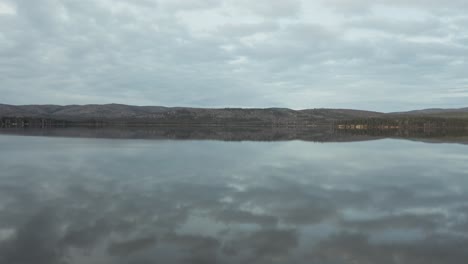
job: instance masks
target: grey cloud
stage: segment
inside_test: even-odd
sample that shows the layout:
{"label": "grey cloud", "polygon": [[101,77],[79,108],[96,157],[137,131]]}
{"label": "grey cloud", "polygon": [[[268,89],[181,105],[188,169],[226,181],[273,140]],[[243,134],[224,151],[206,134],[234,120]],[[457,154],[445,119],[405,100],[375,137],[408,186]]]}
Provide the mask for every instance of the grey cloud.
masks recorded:
{"label": "grey cloud", "polygon": [[274,1],[264,0],[251,1],[247,0],[236,0],[235,4],[240,7],[247,11],[250,11],[257,14],[268,17],[282,18],[283,17],[292,17],[296,16],[300,13],[301,9],[301,0],[278,0]]}
{"label": "grey cloud", "polygon": [[208,9],[215,8],[222,4],[222,1],[218,0],[167,0],[162,2],[162,6],[172,11],[197,10],[200,9]]}
{"label": "grey cloud", "polygon": [[[59,104],[82,103],[116,103],[160,105],[205,106],[282,106],[296,108],[335,107],[371,108],[377,110],[396,110],[410,103],[422,107],[434,104],[450,106],[463,106],[463,100],[453,98],[451,89],[465,89],[467,84],[464,74],[466,67],[466,15],[434,14],[408,19],[400,17],[383,16],[377,15],[370,0],[323,2],[321,7],[368,9],[367,13],[344,18],[336,9],[327,9],[335,22],[317,19],[311,22],[308,16],[316,14],[300,1],[219,1],[213,0],[181,1],[71,1],[39,0],[32,3],[22,0],[5,2],[15,7],[17,14],[0,14],[0,72],[3,77],[1,90],[3,103],[54,103]],[[461,1],[446,2],[430,1],[425,7],[421,1],[411,3],[378,1],[381,8],[406,8],[415,9],[425,13],[426,8],[445,7],[454,11],[462,10]],[[192,26],[199,22],[188,14],[214,16],[203,29],[193,30]],[[372,106],[372,102],[379,102],[378,106]]]}
{"label": "grey cloud", "polygon": [[379,0],[375,1],[369,0],[329,0],[325,1],[322,1],[323,4],[334,9],[346,12],[350,12],[358,14],[372,12],[372,9],[379,6],[399,8],[413,8],[417,10],[436,12],[449,11],[459,13],[466,9],[466,2],[463,0],[456,0],[448,2],[437,0],[417,0],[413,1],[397,0]]}
{"label": "grey cloud", "polygon": [[382,33],[396,36],[419,37],[423,36],[443,37],[449,34],[448,26],[438,19],[432,18],[427,18],[420,21],[391,20],[374,17],[360,17],[357,19],[352,19],[347,25],[351,27],[351,28],[371,30]]}
{"label": "grey cloud", "polygon": [[248,36],[253,35],[257,33],[268,33],[273,32],[279,30],[280,26],[276,23],[271,21],[265,21],[258,23],[249,23],[225,24],[218,27],[216,31],[220,36],[225,36],[229,38],[236,38]]}

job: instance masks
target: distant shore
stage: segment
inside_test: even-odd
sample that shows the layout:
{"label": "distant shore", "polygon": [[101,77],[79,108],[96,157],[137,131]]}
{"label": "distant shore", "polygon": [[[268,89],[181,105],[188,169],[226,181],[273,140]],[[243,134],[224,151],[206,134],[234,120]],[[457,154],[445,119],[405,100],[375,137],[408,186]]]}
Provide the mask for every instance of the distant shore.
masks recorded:
{"label": "distant shore", "polygon": [[240,126],[252,127],[259,126],[284,127],[307,127],[324,126],[338,124],[346,126],[342,121],[348,121],[348,129],[353,125],[356,130],[356,124],[359,128],[373,126],[368,122],[385,122],[390,126],[402,126],[402,121],[412,123],[419,122],[435,124],[439,126],[450,124],[464,124],[464,120],[468,120],[468,108],[454,109],[431,109],[394,113],[383,113],[363,110],[343,109],[315,109],[295,110],[284,108],[222,108],[218,109],[151,106],[134,106],[117,104],[97,105],[71,105],[67,106],[51,105],[24,105],[20,106],[0,104],[0,118],[2,127],[27,127],[32,126],[36,127],[81,125],[86,126],[108,126],[112,125],[137,126]]}

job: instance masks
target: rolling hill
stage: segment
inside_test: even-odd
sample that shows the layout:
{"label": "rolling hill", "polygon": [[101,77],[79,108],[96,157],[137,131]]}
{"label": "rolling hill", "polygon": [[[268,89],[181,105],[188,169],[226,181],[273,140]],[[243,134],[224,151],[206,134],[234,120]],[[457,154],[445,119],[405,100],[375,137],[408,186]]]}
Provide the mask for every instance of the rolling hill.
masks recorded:
{"label": "rolling hill", "polygon": [[141,123],[164,123],[203,124],[244,124],[248,125],[265,124],[272,124],[284,125],[301,123],[302,124],[314,124],[354,118],[380,117],[382,113],[367,111],[339,109],[320,109],[294,110],[283,108],[267,108],[265,109],[253,108],[242,109],[238,108],[225,108],[221,109],[203,108],[166,107],[156,106],[134,106],[117,104],[97,105],[71,105],[67,106],[49,105],[27,105],[19,106],[0,104],[0,117],[12,117],[45,118],[78,122],[90,120],[98,120],[108,122]]}

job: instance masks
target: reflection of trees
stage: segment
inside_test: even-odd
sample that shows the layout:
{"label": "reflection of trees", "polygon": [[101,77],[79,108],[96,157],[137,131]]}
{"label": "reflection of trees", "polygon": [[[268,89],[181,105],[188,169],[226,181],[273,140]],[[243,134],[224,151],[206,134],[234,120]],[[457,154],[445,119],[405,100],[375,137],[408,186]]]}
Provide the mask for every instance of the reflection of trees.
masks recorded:
{"label": "reflection of trees", "polygon": [[427,117],[400,117],[398,118],[378,118],[356,119],[340,121],[334,125],[336,130],[347,132],[354,134],[358,134],[374,136],[433,136],[433,137],[450,135],[455,136],[464,135],[468,135],[468,120],[464,119]]}
{"label": "reflection of trees", "polygon": [[[366,119],[362,120],[352,120],[337,124],[334,129],[332,125],[313,127],[273,127],[269,126],[251,127],[207,127],[167,126],[145,127],[81,127],[45,128],[41,129],[35,128],[6,128],[0,129],[0,134],[8,134],[38,136],[65,137],[106,138],[133,139],[143,139],[208,140],[237,141],[277,141],[298,140],[320,142],[344,142],[373,140],[388,137],[420,139],[434,138],[442,142],[467,142],[468,130],[459,126],[440,126],[422,123],[414,126],[400,126],[393,120],[385,125],[385,119]],[[380,125],[372,126],[363,125],[370,120],[379,120]],[[339,129],[340,125],[345,127]]]}

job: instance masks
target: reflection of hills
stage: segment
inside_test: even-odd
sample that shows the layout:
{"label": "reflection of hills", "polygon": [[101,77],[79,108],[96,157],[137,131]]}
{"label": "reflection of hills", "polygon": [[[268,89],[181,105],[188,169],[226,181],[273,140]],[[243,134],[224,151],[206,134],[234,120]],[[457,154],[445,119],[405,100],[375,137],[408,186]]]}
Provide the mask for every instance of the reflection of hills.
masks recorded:
{"label": "reflection of hills", "polygon": [[94,128],[78,127],[56,128],[12,128],[0,130],[0,134],[12,134],[30,136],[74,137],[95,138],[126,139],[147,139],[162,140],[166,139],[175,140],[211,140],[234,141],[279,141],[296,140],[326,142],[355,141],[367,140],[369,137],[361,135],[335,134],[331,126],[325,126],[309,128],[307,127],[184,127],[180,126],[176,127],[158,127],[114,127]]}
{"label": "reflection of hills", "polygon": [[298,140],[320,142],[345,142],[375,140],[386,138],[395,138],[431,142],[464,143],[468,143],[468,131],[461,129],[413,129],[409,130],[399,129],[378,129],[356,130],[337,130],[330,126],[306,127],[188,127],[182,126],[172,127],[158,126],[156,127],[108,127],[100,128],[78,127],[54,128],[10,128],[0,129],[0,134],[5,134],[31,136],[70,137],[94,138],[127,139],[170,140],[209,140],[232,141],[281,141]]}
{"label": "reflection of hills", "polygon": [[429,143],[459,143],[468,144],[468,130],[464,129],[452,128],[441,128],[425,129],[422,128],[418,129],[374,129],[352,130],[337,130],[334,135],[341,135],[342,137],[363,136],[369,138],[390,138],[403,139],[426,142]]}

